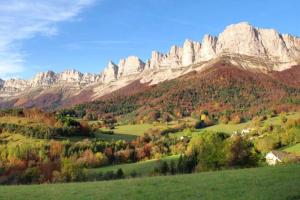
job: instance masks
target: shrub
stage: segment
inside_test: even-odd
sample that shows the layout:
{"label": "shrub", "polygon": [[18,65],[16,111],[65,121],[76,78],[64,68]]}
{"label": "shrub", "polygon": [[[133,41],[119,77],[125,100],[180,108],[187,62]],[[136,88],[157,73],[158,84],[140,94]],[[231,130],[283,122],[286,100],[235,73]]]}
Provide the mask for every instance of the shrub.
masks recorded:
{"label": "shrub", "polygon": [[228,124],[230,120],[229,117],[225,116],[221,116],[219,119],[219,123],[220,122],[224,124]]}
{"label": "shrub", "polygon": [[286,116],[284,115],[282,115],[281,118],[282,123],[285,124],[288,120]]}
{"label": "shrub", "polygon": [[130,176],[134,178],[137,177],[138,174],[137,173],[135,170],[133,170],[130,172]]}
{"label": "shrub", "polygon": [[242,118],[238,115],[234,115],[231,119],[231,122],[234,124],[240,124],[242,122]]}
{"label": "shrub", "polygon": [[263,153],[267,153],[272,150],[277,148],[280,147],[280,143],[279,139],[273,136],[265,136],[261,138],[258,138],[255,144],[256,149]]}
{"label": "shrub", "polygon": [[226,160],[226,165],[229,166],[234,166],[247,167],[256,166],[258,162],[259,158],[258,159],[258,154],[254,151],[253,144],[245,139],[239,135],[236,135],[231,137],[226,140],[225,148]]}
{"label": "shrub", "polygon": [[84,171],[82,166],[79,164],[73,159],[68,158],[64,158],[62,161],[61,174],[62,177],[65,182],[82,181],[86,179],[86,175]]}
{"label": "shrub", "polygon": [[170,172],[173,176],[174,175],[176,174],[176,164],[174,160],[171,160],[170,165]]}
{"label": "shrub", "polygon": [[55,170],[55,171],[52,172],[52,182],[55,183],[59,183],[63,181],[62,176],[61,178],[61,173],[60,172]]}
{"label": "shrub", "polygon": [[31,168],[27,168],[23,173],[21,177],[21,182],[26,184],[37,183],[39,178],[39,173],[37,168],[35,167]]}
{"label": "shrub", "polygon": [[169,170],[169,166],[167,162],[165,161],[159,161],[158,165],[159,166],[155,168],[155,172],[165,175],[169,172],[170,168]]}
{"label": "shrub", "polygon": [[103,175],[103,179],[106,180],[110,180],[115,179],[116,176],[113,171],[108,171]]}
{"label": "shrub", "polygon": [[125,177],[124,174],[123,170],[121,168],[117,170],[116,174],[116,178],[121,179],[123,179]]}

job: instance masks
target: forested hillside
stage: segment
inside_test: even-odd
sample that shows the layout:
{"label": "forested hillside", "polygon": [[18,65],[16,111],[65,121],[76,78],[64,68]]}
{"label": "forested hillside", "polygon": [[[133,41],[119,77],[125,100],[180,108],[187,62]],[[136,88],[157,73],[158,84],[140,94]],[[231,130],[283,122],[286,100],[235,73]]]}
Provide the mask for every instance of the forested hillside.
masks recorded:
{"label": "forested hillside", "polygon": [[[290,70],[276,73],[263,73],[256,71],[248,71],[223,63],[219,63],[214,67],[206,70],[200,73],[195,71],[177,79],[167,81],[151,87],[135,83],[119,90],[102,98],[101,100],[81,105],[76,107],[77,110],[83,110],[97,117],[106,114],[111,114],[116,116],[121,115],[143,121],[154,121],[159,118],[166,120],[173,118],[178,118],[201,113],[201,111],[206,110],[217,116],[224,116],[229,117],[236,114],[246,118],[252,118],[253,116],[267,114],[267,113],[294,110],[300,107],[300,87],[299,82],[300,76],[296,76],[291,80],[287,74],[291,74]],[[299,72],[299,67],[294,67],[292,73]]]}

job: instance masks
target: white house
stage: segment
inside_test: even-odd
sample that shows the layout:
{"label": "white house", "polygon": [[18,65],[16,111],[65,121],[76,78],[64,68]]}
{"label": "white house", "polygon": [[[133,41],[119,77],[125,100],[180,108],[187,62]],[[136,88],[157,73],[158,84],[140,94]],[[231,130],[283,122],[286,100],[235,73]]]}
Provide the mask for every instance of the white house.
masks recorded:
{"label": "white house", "polygon": [[242,135],[247,134],[249,134],[251,130],[250,128],[245,128],[247,129],[243,129],[241,132]]}
{"label": "white house", "polygon": [[277,151],[273,150],[274,151],[269,152],[266,156],[265,158],[267,163],[269,164],[267,165],[275,165],[279,163],[282,163],[284,160],[285,159],[289,157],[290,156],[289,153],[281,151]]}

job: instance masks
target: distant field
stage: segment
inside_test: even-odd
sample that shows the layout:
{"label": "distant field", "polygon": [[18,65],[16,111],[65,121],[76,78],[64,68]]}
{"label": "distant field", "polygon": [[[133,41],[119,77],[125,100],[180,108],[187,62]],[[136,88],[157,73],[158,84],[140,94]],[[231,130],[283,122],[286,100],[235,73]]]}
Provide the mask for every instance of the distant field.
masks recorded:
{"label": "distant field", "polygon": [[107,134],[97,133],[96,136],[97,138],[107,141],[113,141],[113,140],[115,141],[120,140],[131,141],[137,138],[138,137],[134,135],[122,134],[118,134],[116,133],[112,135]]}
{"label": "distant field", "polygon": [[[230,134],[231,134],[235,131],[240,131],[244,129],[249,128],[255,127],[252,121],[248,121],[248,122],[237,124],[230,124],[232,123],[226,124],[219,124],[205,128],[201,129],[198,129],[192,132],[192,135],[196,135],[197,134],[202,133],[205,131],[224,132]],[[262,125],[269,125],[267,124],[279,125],[282,123],[281,120],[281,116],[275,116],[277,117],[268,118],[267,120],[263,121]],[[289,113],[285,116],[289,119],[296,119],[300,118],[300,113],[298,112],[294,113]],[[184,132],[180,132],[175,135],[181,136],[187,134]]]}
{"label": "distant field", "polygon": [[136,125],[125,125],[117,126],[114,130],[115,133],[121,134],[125,134],[138,136],[142,135],[151,128],[152,128],[155,126],[151,124],[138,124]]}
{"label": "distant field", "polygon": [[75,200],[83,199],[116,200],[138,200],[142,199],[147,200],[153,199],[174,200],[180,200],[187,199],[191,200],[208,199],[215,199],[230,200],[234,199],[253,200],[264,200],[268,199],[277,200],[295,200],[300,198],[300,165],[292,165],[288,166],[282,166],[235,170],[231,170],[185,175],[130,179],[124,180],[97,182],[62,184],[58,184],[22,186],[0,186],[0,199],[15,200],[27,199],[60,200],[70,199]]}
{"label": "distant field", "polygon": [[[149,161],[144,161],[136,163],[125,164],[115,165],[104,167],[92,169],[88,169],[88,175],[91,176],[95,175],[99,173],[104,173],[110,171],[116,172],[118,169],[122,169],[125,175],[126,176],[130,176],[130,173],[134,171],[136,172],[138,176],[146,176],[152,173],[157,165],[159,161],[159,160],[147,160]],[[170,162],[172,160],[177,161],[179,157],[178,155],[174,155],[176,156],[171,156],[163,158],[160,160]]]}
{"label": "distant field", "polygon": [[[271,124],[278,125],[276,124],[281,124],[281,117],[279,116],[275,116],[277,117],[269,118],[270,119],[266,120],[266,123]],[[286,117],[289,119],[296,119],[300,118],[300,112],[295,112],[293,113],[287,113]]]}
{"label": "distant field", "polygon": [[8,143],[10,145],[17,145],[25,143],[32,143],[40,141],[43,141],[40,139],[38,139],[26,137],[22,135],[18,134],[13,134],[5,132],[0,134],[0,144],[3,143]]}
{"label": "distant field", "polygon": [[[149,124],[138,124],[134,125],[125,125],[117,126],[113,131],[116,133],[113,135],[104,135],[102,134],[100,138],[102,138],[105,140],[119,139],[123,139],[128,141],[134,139],[138,136],[143,135],[145,132],[151,128],[163,128],[168,126],[169,125],[161,124],[155,124],[157,125]],[[237,124],[219,124],[205,128],[201,129],[198,129],[192,132],[192,136],[197,134],[202,133],[205,131],[224,132],[230,134],[231,134],[235,131],[242,131],[243,129],[255,127],[252,121],[248,121],[248,122]],[[281,120],[281,116],[277,116],[275,117],[269,118],[262,123],[262,125],[272,124],[275,125],[279,125],[282,123]],[[285,116],[289,119],[295,119],[300,118],[300,112],[296,112],[294,113],[289,113]],[[196,119],[187,118],[180,121],[186,121],[187,124],[189,121],[193,121]],[[186,133],[184,132],[179,132],[175,134],[178,136],[186,135]]]}
{"label": "distant field", "polygon": [[0,117],[0,123],[9,123],[14,124],[29,125],[40,125],[44,123],[38,123],[34,121],[29,118],[21,117]]}
{"label": "distant field", "polygon": [[285,148],[284,151],[289,152],[295,153],[299,153],[300,155],[300,143],[296,144],[296,145]]}
{"label": "distant field", "polygon": [[[173,125],[178,122],[173,122],[167,125],[163,123],[151,124],[145,124],[125,125],[121,125],[117,126],[113,130],[115,134],[111,135],[98,133],[96,136],[101,139],[108,141],[117,140],[123,140],[130,141],[142,135],[150,129],[153,128],[160,128],[162,129]],[[209,127],[201,129],[198,129],[192,132],[192,136],[206,131],[213,131],[217,132],[220,131],[225,132],[231,134],[235,131],[240,131],[246,128],[253,127],[253,124],[250,120],[249,122],[238,124],[219,124]],[[36,125],[40,125],[42,124],[32,121],[31,119],[19,117],[0,117],[0,123],[10,123],[28,125],[32,126]],[[281,124],[281,116],[275,116],[277,117],[269,118],[262,124]],[[289,113],[285,116],[289,119],[295,119],[300,118],[300,112],[296,112],[294,113]],[[191,118],[185,118],[180,121],[188,123],[196,120]],[[79,137],[77,138],[71,138],[72,141],[79,141],[85,138]],[[175,134],[178,136],[185,135],[185,132],[180,132]],[[107,128],[102,130],[108,130]],[[69,138],[64,138],[67,139]]]}
{"label": "distant field", "polygon": [[[134,125],[120,125],[115,127],[115,129],[111,130],[116,134],[111,135],[105,134],[97,134],[98,137],[104,140],[110,141],[113,140],[123,140],[130,141],[142,135],[150,129],[156,127],[162,127],[162,125],[144,124],[136,124]],[[103,129],[104,131],[108,131],[110,129]]]}

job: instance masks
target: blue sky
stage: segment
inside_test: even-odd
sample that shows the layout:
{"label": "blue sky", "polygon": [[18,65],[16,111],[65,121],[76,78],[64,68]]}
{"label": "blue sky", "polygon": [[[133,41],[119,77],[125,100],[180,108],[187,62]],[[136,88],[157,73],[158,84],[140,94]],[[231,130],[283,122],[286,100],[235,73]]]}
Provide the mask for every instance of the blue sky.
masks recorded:
{"label": "blue sky", "polygon": [[72,68],[85,72],[100,73],[110,59],[117,63],[119,59],[131,55],[136,55],[145,60],[150,57],[152,49],[167,52],[172,44],[182,45],[186,38],[201,41],[204,34],[218,35],[227,25],[243,21],[247,21],[257,27],[274,28],[283,33],[288,33],[300,36],[299,12],[300,0],[254,0],[250,1],[230,0],[212,0],[208,1],[192,0],[57,0],[0,0],[0,78],[18,77],[27,79],[32,77],[36,72],[51,70],[59,72]]}

